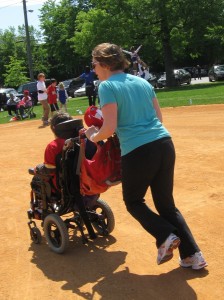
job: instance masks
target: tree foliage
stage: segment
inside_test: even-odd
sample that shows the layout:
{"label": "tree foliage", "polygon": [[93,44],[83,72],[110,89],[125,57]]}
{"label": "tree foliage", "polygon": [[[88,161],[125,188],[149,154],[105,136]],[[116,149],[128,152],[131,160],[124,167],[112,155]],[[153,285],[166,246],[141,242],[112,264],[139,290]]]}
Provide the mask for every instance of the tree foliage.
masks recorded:
{"label": "tree foliage", "polygon": [[21,84],[28,81],[28,79],[26,75],[26,69],[24,65],[22,60],[19,60],[11,56],[8,58],[10,59],[9,63],[5,66],[6,68],[6,72],[3,76],[5,77],[5,84],[12,87],[17,87]]}
{"label": "tree foliage", "polygon": [[[27,79],[29,77],[29,73],[27,59],[26,38],[25,29],[24,25],[18,27],[17,31],[12,27],[4,31],[0,31],[0,54],[1,58],[0,63],[0,83],[2,84],[4,79],[2,75],[6,72],[6,69],[12,60],[13,59],[21,61],[25,69],[23,71]],[[39,70],[45,69],[46,63],[43,64],[43,59],[44,53],[43,55],[44,50],[41,43],[40,44],[41,37],[40,33],[31,26],[29,29],[31,42],[31,46],[33,59],[33,69],[35,74],[37,74]]]}
{"label": "tree foliage", "polygon": [[73,6],[73,1],[67,0],[62,0],[60,5],[56,5],[54,1],[50,0],[43,5],[41,12],[40,18],[41,22],[41,27],[43,30],[45,44],[45,48],[47,53],[47,60],[49,64],[48,75],[54,77],[57,75],[61,79],[65,76],[66,79],[70,76],[73,76],[80,71],[80,65],[82,62],[82,57],[75,54],[72,45],[71,38],[74,34],[75,28],[75,22],[78,11],[78,9],[74,4]]}
{"label": "tree foliage", "polygon": [[[34,74],[42,71],[46,73],[48,77],[55,77],[59,80],[75,77],[81,73],[84,66],[90,62],[92,49],[98,44],[104,42],[116,43],[124,49],[128,49],[132,46],[138,47],[141,43],[143,45],[139,53],[142,59],[150,66],[152,71],[166,71],[168,84],[173,85],[172,68],[195,64],[208,65],[224,62],[224,0],[140,0],[63,0],[57,5],[54,0],[47,0],[41,8],[40,16],[42,35],[30,26],[31,44]],[[27,61],[26,52],[25,31],[23,26],[18,28],[18,33],[14,28],[10,28],[4,32],[0,31],[0,77],[5,71],[5,66],[10,62],[9,56],[23,60],[25,66]],[[28,75],[28,65],[26,71]],[[25,42],[17,42],[21,40]]]}

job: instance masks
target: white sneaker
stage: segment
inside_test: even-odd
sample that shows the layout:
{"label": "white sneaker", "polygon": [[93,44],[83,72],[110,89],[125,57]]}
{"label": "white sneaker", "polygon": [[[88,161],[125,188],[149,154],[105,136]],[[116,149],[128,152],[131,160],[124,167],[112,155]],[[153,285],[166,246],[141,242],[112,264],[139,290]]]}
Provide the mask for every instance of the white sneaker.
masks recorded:
{"label": "white sneaker", "polygon": [[181,267],[187,268],[191,267],[192,269],[197,270],[201,269],[207,266],[209,266],[208,265],[203,256],[202,252],[196,252],[195,254],[191,256],[181,260],[179,257],[179,263]]}
{"label": "white sneaker", "polygon": [[168,261],[173,258],[173,250],[177,248],[178,247],[180,243],[180,239],[175,234],[171,233],[164,243],[159,247],[158,251],[157,264],[159,265]]}

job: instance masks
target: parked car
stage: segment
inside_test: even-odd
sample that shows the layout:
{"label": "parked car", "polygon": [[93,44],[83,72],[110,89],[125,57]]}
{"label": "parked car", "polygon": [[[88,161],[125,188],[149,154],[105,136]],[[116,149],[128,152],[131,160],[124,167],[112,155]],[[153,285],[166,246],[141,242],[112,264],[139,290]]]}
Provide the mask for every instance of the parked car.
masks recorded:
{"label": "parked car", "polygon": [[[81,87],[74,92],[74,96],[75,98],[78,97],[86,96],[85,83],[81,86]],[[99,82],[100,82],[99,80],[95,80],[94,82],[95,88],[96,86],[96,91],[98,90]]]}
{"label": "parked car", "polygon": [[148,80],[149,83],[155,88],[157,88],[157,76],[155,74],[149,73],[149,77],[150,76]]}
{"label": "parked car", "polygon": [[74,92],[74,97],[76,98],[77,97],[81,97],[86,95],[85,86],[85,82],[81,87]]}
{"label": "parked car", "polygon": [[7,109],[6,108],[7,101],[10,97],[10,93],[14,93],[17,97],[18,95],[17,91],[13,88],[0,88],[0,111],[3,110]]}
{"label": "parked car", "polygon": [[74,79],[69,79],[62,81],[65,87],[65,89],[70,97],[74,97],[74,92],[81,87],[82,87],[82,86],[85,82],[85,80],[83,79],[76,79],[72,78]]}
{"label": "parked car", "polygon": [[193,76],[193,72],[192,71],[193,67],[185,67],[181,68],[183,69],[191,74],[191,78]]}
{"label": "parked car", "polygon": [[[201,68],[201,77],[205,77],[208,76],[208,72],[207,68]],[[193,77],[193,75],[194,75],[192,71],[193,67],[184,67],[181,69],[183,69],[191,74],[191,77]],[[198,72],[197,67],[195,73],[196,77],[198,74]]]}
{"label": "parked car", "polygon": [[214,81],[223,80],[224,78],[224,65],[215,65],[209,70],[208,74],[210,83],[211,82]]}
{"label": "parked car", "polygon": [[[32,99],[34,103],[34,105],[37,105],[38,101],[37,84],[36,80],[35,82],[28,82],[23,84],[19,86],[17,90],[19,97],[23,97],[23,94],[24,90],[28,90]],[[51,81],[50,79],[46,79],[45,82],[47,88],[51,83]]]}
{"label": "parked car", "polygon": [[158,88],[162,88],[166,86],[166,74],[164,71],[164,73],[160,75],[159,79],[157,81],[157,86]]}
{"label": "parked car", "polygon": [[[201,68],[201,77],[205,77],[208,76],[208,70],[204,68]],[[196,77],[198,75],[198,71],[196,68],[196,73],[195,71]]]}
{"label": "parked car", "polygon": [[[176,85],[180,85],[185,83],[190,84],[191,82],[191,74],[183,69],[175,69],[173,73],[174,73],[175,81],[176,81]],[[166,86],[166,75],[165,71],[159,79],[158,78],[157,85],[160,89],[161,88]]]}
{"label": "parked car", "polygon": [[145,74],[145,78],[155,89],[157,86],[157,77],[153,74],[148,72],[148,70],[144,70]]}

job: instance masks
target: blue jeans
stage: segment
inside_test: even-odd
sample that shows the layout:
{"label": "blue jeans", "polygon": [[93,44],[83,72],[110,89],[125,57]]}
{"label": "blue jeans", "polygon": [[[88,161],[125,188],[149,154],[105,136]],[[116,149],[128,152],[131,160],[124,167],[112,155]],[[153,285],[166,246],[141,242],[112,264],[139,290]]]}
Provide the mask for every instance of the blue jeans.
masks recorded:
{"label": "blue jeans", "polygon": [[[179,210],[175,206],[173,195],[173,183],[175,159],[175,150],[171,138],[163,138],[156,141],[149,143],[137,148],[126,155],[122,157],[122,180],[123,198],[128,211],[143,227],[150,234],[155,237],[157,248],[163,243],[171,233],[175,233],[179,237],[181,241],[179,248],[181,260],[199,251],[200,251],[186,222]],[[158,214],[154,213],[146,204],[144,198],[148,188],[150,187],[154,204]]]}

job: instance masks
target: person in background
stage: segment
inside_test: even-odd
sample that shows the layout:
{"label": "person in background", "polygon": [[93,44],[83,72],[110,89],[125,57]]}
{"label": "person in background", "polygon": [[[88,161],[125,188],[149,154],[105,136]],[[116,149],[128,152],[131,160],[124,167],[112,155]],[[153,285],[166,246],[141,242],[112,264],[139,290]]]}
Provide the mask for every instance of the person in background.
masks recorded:
{"label": "person in background", "polygon": [[85,68],[85,72],[81,74],[78,78],[86,79],[85,80],[85,85],[86,95],[88,98],[89,102],[89,106],[95,106],[96,100],[96,91],[94,83],[95,73],[93,70],[91,70],[89,66],[86,66]]}
{"label": "person in background", "polygon": [[26,118],[26,116],[24,114],[24,109],[30,107],[32,107],[32,100],[30,96],[29,97],[29,92],[28,90],[24,90],[24,96],[20,102],[18,103],[18,107],[20,114],[20,115],[22,119]]}
{"label": "person in background", "polygon": [[200,65],[197,65],[197,71],[198,79],[202,80],[201,79],[201,69]]}
{"label": "person in background", "polygon": [[49,125],[48,119],[49,117],[49,107],[47,99],[48,98],[47,91],[45,83],[45,74],[43,73],[39,73],[37,77],[38,79],[37,85],[38,97],[38,101],[41,103],[43,111],[42,122],[43,120],[43,126]]}
{"label": "person in background", "polygon": [[140,60],[140,58],[138,54],[139,50],[141,49],[142,45],[141,45],[135,50],[136,49],[132,46],[130,49],[130,51],[124,50],[122,49],[123,52],[130,55],[131,56],[131,60],[133,67],[133,71],[134,75],[137,75],[138,69],[138,60]]}
{"label": "person in background", "polygon": [[196,81],[196,67],[192,67],[192,71],[191,69],[192,75],[192,79],[193,77]]}
{"label": "person in background", "polygon": [[17,106],[20,100],[14,93],[10,93],[9,95],[9,99],[7,101],[7,107],[8,115],[11,116],[12,116],[12,112],[14,112],[16,116],[18,113],[18,111]]}
{"label": "person in background", "polygon": [[52,80],[51,78],[51,83],[47,89],[48,98],[48,102],[50,106],[51,115],[51,119],[52,118],[55,112],[59,111],[59,108],[57,102],[57,89],[56,91],[57,80],[53,78]]}
{"label": "person in background", "polygon": [[64,109],[67,113],[67,107],[68,95],[66,90],[65,89],[63,82],[60,82],[58,86],[58,89],[57,94],[60,104],[60,109]]}
{"label": "person in background", "polygon": [[[183,216],[175,205],[173,194],[173,188],[175,157],[175,149],[170,134],[162,123],[162,114],[153,88],[146,80],[130,74],[125,74],[124,69],[128,68],[128,62],[125,58],[121,48],[114,44],[104,43],[95,47],[92,53],[92,64],[101,82],[99,87],[99,91],[102,114],[104,120],[101,128],[91,126],[85,133],[89,140],[96,143],[109,137],[116,131],[120,141],[122,165],[122,189],[124,202],[128,211],[142,226],[145,230],[155,238],[158,251],[157,264],[159,265],[172,259],[174,249],[179,248],[180,257],[179,264],[183,267],[190,267],[194,269],[205,268],[207,264]],[[153,211],[146,205],[145,200],[146,192],[150,186],[152,197],[157,213]]]}

